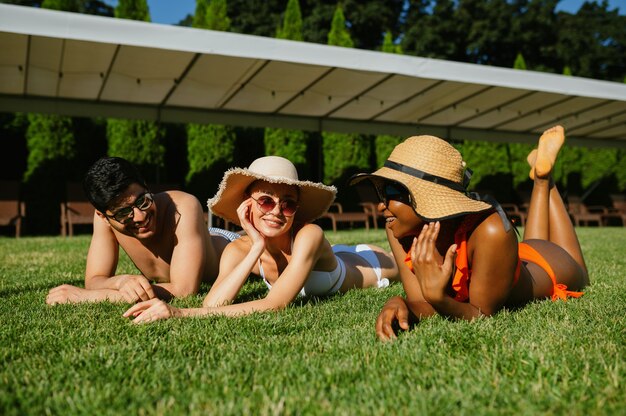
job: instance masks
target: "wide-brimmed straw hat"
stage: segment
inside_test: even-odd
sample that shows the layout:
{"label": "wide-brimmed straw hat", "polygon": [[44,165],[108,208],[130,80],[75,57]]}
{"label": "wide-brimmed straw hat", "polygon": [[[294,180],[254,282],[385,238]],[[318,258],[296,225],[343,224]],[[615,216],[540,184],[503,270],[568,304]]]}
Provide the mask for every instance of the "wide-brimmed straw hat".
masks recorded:
{"label": "wide-brimmed straw hat", "polygon": [[292,185],[299,187],[298,209],[295,215],[295,220],[301,222],[311,222],[324,214],[334,200],[337,191],[335,187],[309,181],[299,180],[296,168],[290,160],[277,156],[267,156],[256,159],[248,168],[234,168],[226,171],[215,196],[208,200],[208,208],[215,214],[231,222],[240,225],[237,213],[237,209],[247,197],[246,190],[254,181],[261,180],[271,183],[276,183]]}
{"label": "wide-brimmed straw hat", "polygon": [[441,220],[465,214],[483,211],[492,208],[491,204],[469,197],[466,189],[472,172],[467,169],[461,155],[455,148],[445,141],[433,136],[423,135],[411,137],[396,146],[382,168],[370,174],[358,174],[350,179],[350,185],[355,184],[365,179],[369,179],[375,186],[379,186],[384,180],[398,183],[409,191],[413,208],[418,215],[427,220]]}

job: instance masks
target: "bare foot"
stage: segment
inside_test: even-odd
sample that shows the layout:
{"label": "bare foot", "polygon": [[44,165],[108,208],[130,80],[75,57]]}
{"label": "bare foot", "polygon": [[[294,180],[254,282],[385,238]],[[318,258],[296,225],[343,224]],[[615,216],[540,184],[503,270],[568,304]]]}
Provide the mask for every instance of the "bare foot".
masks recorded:
{"label": "bare foot", "polygon": [[534,170],[536,176],[540,178],[545,178],[549,176],[554,165],[559,151],[565,140],[564,130],[562,126],[558,125],[545,131],[540,138]]}
{"label": "bare foot", "polygon": [[531,180],[534,180],[534,169],[536,161],[537,155],[537,149],[533,149],[528,155],[527,157],[527,161],[530,166],[529,176]]}

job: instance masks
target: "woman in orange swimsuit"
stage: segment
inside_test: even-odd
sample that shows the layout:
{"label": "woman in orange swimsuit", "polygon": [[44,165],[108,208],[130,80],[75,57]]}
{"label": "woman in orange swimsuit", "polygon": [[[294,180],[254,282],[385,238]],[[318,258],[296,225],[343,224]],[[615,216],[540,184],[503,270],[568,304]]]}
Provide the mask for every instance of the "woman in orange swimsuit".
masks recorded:
{"label": "woman in orange swimsuit", "polygon": [[377,336],[382,340],[395,339],[394,324],[407,331],[410,323],[437,313],[447,317],[469,320],[482,315],[490,316],[506,306],[520,306],[534,299],[578,297],[589,281],[586,267],[577,237],[560,195],[551,177],[552,168],[565,137],[561,125],[543,132],[538,147],[529,154],[530,176],[534,183],[523,242],[519,244],[515,233],[498,204],[466,191],[471,171],[466,169],[460,153],[446,142],[433,136],[411,137],[396,147],[383,167],[372,174],[359,174],[350,183],[368,182],[374,186],[380,198],[379,209],[386,219],[387,236],[399,269],[406,297],[393,297],[385,304],[376,321]]}

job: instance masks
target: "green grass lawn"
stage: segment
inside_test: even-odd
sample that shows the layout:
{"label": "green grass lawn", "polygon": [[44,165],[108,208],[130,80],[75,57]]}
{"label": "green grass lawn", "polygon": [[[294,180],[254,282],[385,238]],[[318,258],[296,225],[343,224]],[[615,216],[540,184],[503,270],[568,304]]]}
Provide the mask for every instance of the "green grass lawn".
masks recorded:
{"label": "green grass lawn", "polygon": [[[593,282],[581,299],[559,302],[539,301],[517,311],[503,311],[493,317],[472,322],[451,321],[436,317],[426,320],[391,344],[381,344],[375,339],[374,320],[387,297],[403,293],[399,283],[383,290],[359,290],[325,299],[298,302],[283,311],[232,319],[219,317],[164,321],[137,327],[121,317],[127,304],[98,304],[46,306],[44,300],[49,288],[62,283],[82,284],[88,237],[0,238],[0,414],[202,414],[409,414],[413,415],[488,414],[626,414],[626,228],[580,228],[579,233]],[[332,243],[370,242],[387,245],[382,231],[343,231],[327,234]],[[263,296],[266,290],[260,282],[245,285],[245,297]],[[173,301],[177,306],[199,306],[207,287],[199,295]],[[131,272],[135,267],[124,256],[119,271]]]}

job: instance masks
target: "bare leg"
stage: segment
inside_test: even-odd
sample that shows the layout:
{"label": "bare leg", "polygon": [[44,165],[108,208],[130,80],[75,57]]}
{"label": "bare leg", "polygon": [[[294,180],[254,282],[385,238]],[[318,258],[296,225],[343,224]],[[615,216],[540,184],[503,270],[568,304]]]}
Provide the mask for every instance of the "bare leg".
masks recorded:
{"label": "bare leg", "polygon": [[534,183],[524,237],[524,239],[541,239],[549,241],[563,248],[581,267],[584,272],[586,283],[588,284],[587,270],[580,245],[573,226],[559,192],[552,181],[551,174],[559,150],[565,139],[563,128],[559,125],[545,131],[539,141],[538,150],[530,153],[527,159],[531,167],[531,177],[534,176]]}
{"label": "bare leg", "polygon": [[533,239],[550,240],[549,210],[550,190],[550,179],[536,178],[534,173],[537,154],[537,149],[535,149],[527,156],[527,161],[531,167],[529,175],[534,181],[534,183],[529,205],[528,214],[524,230],[524,240]]}

